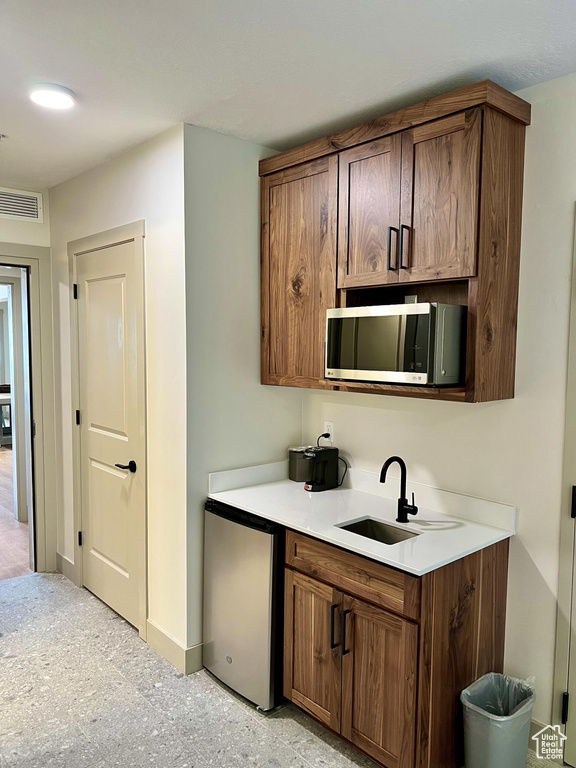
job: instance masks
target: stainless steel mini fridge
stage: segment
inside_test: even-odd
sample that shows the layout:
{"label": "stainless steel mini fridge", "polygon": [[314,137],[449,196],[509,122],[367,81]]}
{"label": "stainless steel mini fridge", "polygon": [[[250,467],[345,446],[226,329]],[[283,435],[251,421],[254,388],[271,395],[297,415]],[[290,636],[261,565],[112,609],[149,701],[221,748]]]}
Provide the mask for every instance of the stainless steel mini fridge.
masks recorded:
{"label": "stainless steel mini fridge", "polygon": [[204,591],[203,663],[208,670],[227,685],[263,710],[270,710],[281,700],[282,632],[282,529],[277,525],[224,504],[208,499],[205,508]]}

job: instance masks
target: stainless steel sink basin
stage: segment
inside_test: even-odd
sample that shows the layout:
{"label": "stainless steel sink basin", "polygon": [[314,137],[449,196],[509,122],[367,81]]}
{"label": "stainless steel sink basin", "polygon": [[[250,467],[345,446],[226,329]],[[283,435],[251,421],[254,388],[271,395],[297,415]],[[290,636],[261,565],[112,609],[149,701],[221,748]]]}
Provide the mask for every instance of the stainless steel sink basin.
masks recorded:
{"label": "stainless steel sink basin", "polygon": [[372,518],[368,517],[362,519],[353,521],[348,523],[339,524],[338,527],[356,534],[388,545],[392,545],[419,535],[418,533],[413,533]]}

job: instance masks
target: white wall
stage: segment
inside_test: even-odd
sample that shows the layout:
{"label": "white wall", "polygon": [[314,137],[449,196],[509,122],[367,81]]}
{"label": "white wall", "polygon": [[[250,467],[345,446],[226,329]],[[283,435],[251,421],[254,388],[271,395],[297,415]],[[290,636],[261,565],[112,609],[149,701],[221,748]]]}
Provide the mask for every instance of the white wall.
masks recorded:
{"label": "white wall", "polygon": [[301,441],[301,390],[260,386],[259,195],[258,161],[272,153],[263,147],[204,129],[187,125],[184,133],[185,153],[188,416],[188,646],[201,643],[201,606],[203,505],[207,492],[207,472],[245,466],[285,458],[288,444]]}
{"label": "white wall", "polygon": [[56,362],[56,422],[60,430],[57,441],[58,464],[63,474],[60,478],[58,547],[61,554],[73,560],[75,534],[72,523],[72,415],[70,349],[70,292],[68,274],[67,242],[141,219],[146,221],[145,258],[147,357],[148,481],[149,524],[149,618],[155,625],[183,645],[186,637],[186,555],[185,551],[186,467],[186,320],[185,313],[183,128],[181,124],[112,161],[53,188],[50,192]]}
{"label": "white wall", "polygon": [[[0,242],[13,243],[46,247],[50,246],[50,215],[49,194],[48,190],[34,187],[32,188],[28,187],[27,191],[41,192],[43,196],[43,223],[28,222],[5,219],[0,219]],[[18,189],[13,185],[3,184],[0,177],[0,187],[6,187],[12,189]]]}
{"label": "white wall", "polygon": [[356,467],[377,472],[388,455],[399,454],[407,461],[410,479],[519,506],[519,531],[511,546],[505,669],[516,676],[537,676],[536,720],[549,723],[551,714],[558,572],[559,533],[570,286],[576,192],[576,74],[525,90],[519,94],[533,104],[532,123],[527,132],[519,311],[516,398],[509,401],[481,404],[444,403],[364,394],[305,392],[303,415],[304,439],[311,441],[322,429],[324,419],[334,420],[335,442]]}

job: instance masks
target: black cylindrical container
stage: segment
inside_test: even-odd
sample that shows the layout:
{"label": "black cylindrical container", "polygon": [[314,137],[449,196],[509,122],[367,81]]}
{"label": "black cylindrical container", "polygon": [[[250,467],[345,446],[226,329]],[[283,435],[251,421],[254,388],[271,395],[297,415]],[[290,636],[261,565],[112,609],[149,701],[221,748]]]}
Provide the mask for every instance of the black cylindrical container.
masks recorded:
{"label": "black cylindrical container", "polygon": [[311,447],[309,446],[290,446],[288,450],[289,456],[289,479],[298,482],[304,483],[309,479],[308,475],[310,470],[310,465],[308,460],[304,458],[305,451]]}

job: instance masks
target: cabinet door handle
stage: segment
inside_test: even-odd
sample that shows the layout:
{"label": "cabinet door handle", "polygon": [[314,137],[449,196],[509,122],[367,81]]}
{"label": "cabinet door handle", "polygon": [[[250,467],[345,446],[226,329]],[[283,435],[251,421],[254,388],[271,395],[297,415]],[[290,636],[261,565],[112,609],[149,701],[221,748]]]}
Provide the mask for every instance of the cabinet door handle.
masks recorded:
{"label": "cabinet door handle", "polygon": [[[392,267],[392,231],[396,232],[396,242],[398,246],[399,231],[396,227],[390,226],[388,227],[387,246],[387,269],[390,271],[394,271],[398,267]],[[396,259],[396,265],[397,263],[397,257]]]}
{"label": "cabinet door handle", "polygon": [[351,610],[344,610],[342,614],[342,656],[347,655],[351,650],[346,648],[346,621],[347,617],[351,612]]}
{"label": "cabinet door handle", "polygon": [[335,617],[336,611],[340,605],[334,603],[331,607],[331,613],[330,636],[330,649],[332,650],[338,647],[339,643],[335,642]]}
{"label": "cabinet door handle", "polygon": [[398,252],[399,250],[399,268],[405,270],[409,268],[407,264],[405,266],[403,257],[404,255],[404,230],[410,231],[410,227],[406,225],[402,224],[400,227]]}

